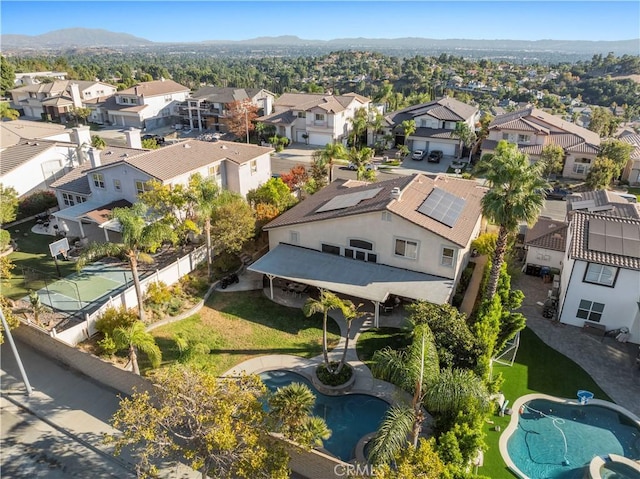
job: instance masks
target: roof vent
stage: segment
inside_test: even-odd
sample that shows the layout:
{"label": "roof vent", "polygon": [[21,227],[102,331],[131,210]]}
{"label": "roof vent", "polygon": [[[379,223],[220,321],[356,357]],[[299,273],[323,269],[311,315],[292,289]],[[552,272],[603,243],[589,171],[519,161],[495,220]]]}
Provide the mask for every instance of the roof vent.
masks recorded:
{"label": "roof vent", "polygon": [[225,145],[221,145],[221,149],[227,149],[229,148]]}
{"label": "roof vent", "polygon": [[113,153],[113,151],[107,151],[106,153],[105,151],[105,156],[108,155],[112,155]]}
{"label": "roof vent", "polygon": [[125,157],[125,158],[129,156],[128,153],[125,153],[121,156],[124,157]]}
{"label": "roof vent", "polygon": [[400,201],[401,195],[401,191],[399,187],[393,187],[391,191],[391,198]]}
{"label": "roof vent", "polygon": [[187,149],[192,147],[187,143],[186,143],[182,146]]}

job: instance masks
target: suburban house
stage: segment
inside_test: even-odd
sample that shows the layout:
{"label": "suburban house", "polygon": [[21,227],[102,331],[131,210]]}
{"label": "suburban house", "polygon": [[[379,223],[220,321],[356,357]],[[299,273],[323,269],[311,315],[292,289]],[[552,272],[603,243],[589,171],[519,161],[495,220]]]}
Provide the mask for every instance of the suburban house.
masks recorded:
{"label": "suburban house", "polygon": [[[462,122],[467,124],[471,130],[475,132],[475,126],[480,117],[478,108],[459,101],[453,98],[446,97],[438,100],[413,106],[388,114],[385,118],[387,125],[385,129],[396,136],[396,144],[405,144],[413,151],[420,150],[429,152],[433,150],[441,150],[444,155],[455,156],[460,153],[460,139],[451,136],[458,122]],[[414,120],[417,130],[406,139],[404,133],[400,127],[402,122],[408,120]]]}
{"label": "suburban house", "polygon": [[577,211],[572,216],[568,232],[566,252],[561,273],[558,318],[562,322],[600,333],[625,327],[629,333],[628,341],[640,344],[640,219]]}
{"label": "suburban house", "polygon": [[282,214],[264,227],[269,234],[269,253],[250,266],[250,270],[265,274],[272,282],[275,277],[369,300],[376,304],[376,320],[379,305],[389,299],[390,295],[442,304],[450,301],[462,271],[469,261],[471,241],[479,235],[481,224],[481,200],[486,190],[475,182],[443,176],[432,178],[419,174],[373,183],[338,180]]}
{"label": "suburban house", "polygon": [[624,198],[612,191],[606,190],[594,190],[577,193],[573,193],[566,197],[567,207],[567,220],[570,220],[574,213],[578,211],[597,213],[603,215],[623,217],[640,219],[640,205],[630,203]]}
{"label": "suburban house", "polygon": [[623,181],[628,181],[630,185],[636,185],[640,184],[640,134],[633,132],[629,132],[627,131],[621,135],[618,139],[623,142],[631,144],[634,148],[630,156],[630,160],[624,169],[621,177]]}
{"label": "suburban house", "polygon": [[48,83],[38,83],[30,84],[10,90],[12,108],[22,112],[23,116],[40,119],[64,122],[68,121],[70,112],[75,108],[85,107],[85,102],[99,98],[113,95],[117,90],[115,86],[96,81],[64,80],[58,80]]}
{"label": "suburban house", "polygon": [[171,80],[162,79],[160,80],[140,83],[132,87],[118,92],[107,100],[102,107],[107,111],[109,123],[116,126],[131,127],[143,129],[152,129],[179,123],[178,108],[189,96],[190,89]]}
{"label": "suburban house", "polygon": [[[215,178],[221,187],[245,195],[250,190],[259,187],[271,177],[270,154],[273,150],[269,148],[223,141],[207,142],[196,140],[187,140],[155,150],[145,150],[128,147],[108,147],[104,150],[90,149],[84,153],[85,162],[52,184],[57,196],[60,209],[55,215],[60,228],[67,236],[88,237],[95,240],[109,240],[109,231],[118,231],[109,222],[109,213],[113,207],[134,204],[139,194],[147,190],[149,180],[155,180],[166,185],[187,184],[190,177],[195,173]],[[129,145],[137,143],[130,138]]]}
{"label": "suburban house", "polygon": [[561,270],[566,247],[567,223],[561,222],[546,218],[540,218],[533,227],[527,230],[524,240],[524,245],[527,251],[525,263],[532,266],[541,268],[545,267]]}
{"label": "suburban house", "polygon": [[273,103],[274,112],[258,118],[257,121],[274,126],[278,135],[286,137],[293,142],[306,143],[311,145],[324,146],[331,143],[345,142],[352,128],[349,120],[353,118],[357,109],[369,107],[370,99],[354,93],[339,95],[285,93]]}
{"label": "suburban house", "polygon": [[482,142],[482,154],[493,153],[499,141],[504,140],[517,144],[520,151],[527,154],[532,161],[537,161],[545,145],[556,144],[563,148],[565,155],[562,176],[570,178],[585,179],[599,151],[600,139],[598,134],[533,107],[495,117],[489,126],[489,136]]}
{"label": "suburban house", "polygon": [[272,92],[262,89],[250,89],[226,87],[205,86],[195,92],[180,106],[179,110],[183,125],[187,125],[191,130],[195,129],[199,131],[210,130],[226,132],[225,120],[229,109],[229,105],[235,102],[248,102],[258,108],[258,115],[267,115],[271,113],[275,96]]}
{"label": "suburban house", "polygon": [[77,165],[78,145],[85,143],[90,143],[89,127],[77,127],[70,132],[60,125],[30,122],[21,120],[17,120],[10,122],[2,122],[2,149],[0,153],[0,183],[6,186],[11,186],[17,191],[19,196],[30,194],[38,190],[46,190],[54,182],[59,179]]}
{"label": "suburban house", "polygon": [[41,79],[54,80],[65,80],[67,77],[67,72],[43,71],[39,72],[27,72],[15,73],[15,78],[14,83],[16,87],[18,86],[34,84],[41,83]]}

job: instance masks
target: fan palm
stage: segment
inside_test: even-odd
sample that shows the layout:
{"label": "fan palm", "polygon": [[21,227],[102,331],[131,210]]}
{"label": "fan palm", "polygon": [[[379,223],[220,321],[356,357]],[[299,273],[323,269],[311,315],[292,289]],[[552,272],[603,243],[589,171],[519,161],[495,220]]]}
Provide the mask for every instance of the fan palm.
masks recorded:
{"label": "fan palm", "polygon": [[407,144],[409,136],[411,136],[416,130],[417,129],[416,124],[414,120],[405,120],[401,123],[400,127],[403,132],[404,137],[405,141],[405,145],[408,146]]}
{"label": "fan palm", "polygon": [[371,177],[375,178],[375,172],[372,170],[368,172],[367,167],[374,155],[374,150],[368,147],[365,147],[361,149],[351,148],[348,153],[348,160],[356,166],[357,180],[372,179]]}
{"label": "fan palm", "polygon": [[347,156],[347,152],[344,146],[340,143],[330,143],[326,144],[324,149],[317,151],[320,151],[319,157],[328,165],[329,175],[329,183],[332,182],[334,177],[333,172],[334,161],[337,159],[345,159]]}
{"label": "fan palm", "polygon": [[91,243],[79,258],[76,264],[76,270],[81,270],[87,263],[106,256],[118,257],[123,255],[127,260],[131,269],[138,305],[138,312],[140,320],[144,321],[143,297],[138,270],[138,262],[152,263],[153,259],[147,252],[153,252],[165,241],[176,242],[176,235],[170,225],[162,222],[155,222],[147,223],[145,216],[148,207],[141,203],[137,203],[130,208],[115,208],[112,213],[112,218],[118,220],[121,227],[122,243]]}
{"label": "fan palm", "polygon": [[353,117],[349,119],[352,126],[352,130],[350,134],[352,141],[353,146],[356,148],[360,145],[360,140],[362,136],[366,131],[368,126],[368,113],[366,108],[360,108],[356,110]]}
{"label": "fan palm", "polygon": [[357,310],[363,305],[361,304],[356,306],[349,300],[343,300],[342,302],[343,304],[341,310],[347,325],[345,344],[342,356],[337,368],[335,371],[335,374],[339,374],[344,366],[346,359],[350,337],[351,327],[353,320],[363,315],[364,313]]}
{"label": "fan palm", "polygon": [[206,239],[207,263],[207,276],[211,281],[212,271],[212,256],[211,233],[211,217],[217,205],[220,193],[220,189],[215,179],[210,177],[205,179],[199,174],[195,174],[190,179],[189,183],[190,191],[193,196],[193,203],[196,215],[204,222],[204,228]]}
{"label": "fan palm", "polygon": [[330,310],[341,309],[343,308],[343,302],[333,293],[321,288],[319,300],[309,297],[303,307],[303,314],[307,317],[317,313],[323,314],[322,338],[324,363],[328,371],[331,371],[328,355],[327,336],[327,323],[328,313]]}
{"label": "fan palm", "polygon": [[146,331],[143,321],[136,321],[131,326],[125,327],[119,327],[114,329],[113,336],[116,346],[120,349],[128,348],[129,359],[135,374],[140,375],[140,373],[137,356],[137,350],[142,351],[148,358],[154,368],[157,368],[160,364],[162,355],[160,349],[157,345],[154,338],[150,333]]}
{"label": "fan palm", "polygon": [[497,289],[500,271],[507,248],[507,242],[509,235],[517,230],[520,223],[524,222],[531,224],[536,221],[544,204],[545,196],[542,192],[549,186],[542,174],[543,165],[539,162],[531,164],[526,154],[519,152],[517,145],[502,140],[497,145],[495,154],[489,160],[483,158],[477,167],[477,174],[484,175],[490,188],[482,200],[482,212],[484,216],[499,227],[499,231],[493,256],[490,275],[487,283],[485,299],[491,300],[495,294]]}

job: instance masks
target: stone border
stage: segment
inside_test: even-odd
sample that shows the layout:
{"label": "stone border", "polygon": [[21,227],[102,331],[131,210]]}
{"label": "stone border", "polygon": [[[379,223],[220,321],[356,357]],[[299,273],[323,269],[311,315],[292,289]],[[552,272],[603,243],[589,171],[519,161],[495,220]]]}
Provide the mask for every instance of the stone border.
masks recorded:
{"label": "stone border", "polygon": [[[510,421],[499,439],[499,450],[502,457],[508,468],[518,477],[522,479],[531,479],[520,470],[510,458],[507,448],[508,441],[518,427],[520,413],[519,412],[524,403],[537,399],[543,399],[554,402],[564,404],[575,406],[584,406],[577,400],[562,398],[544,394],[535,393],[522,396],[515,400],[512,407],[513,413]],[[626,416],[634,422],[640,429],[640,418],[623,407],[611,402],[597,399],[591,399],[588,404],[604,407],[615,411]]]}
{"label": "stone border", "polygon": [[355,383],[356,377],[356,372],[352,366],[345,363],[347,365],[351,368],[352,373],[350,378],[344,383],[340,385],[336,386],[332,386],[324,384],[319,378],[317,374],[317,368],[321,365],[317,365],[314,370],[312,377],[312,383],[317,390],[322,393],[329,396],[336,396],[343,395],[351,390]]}

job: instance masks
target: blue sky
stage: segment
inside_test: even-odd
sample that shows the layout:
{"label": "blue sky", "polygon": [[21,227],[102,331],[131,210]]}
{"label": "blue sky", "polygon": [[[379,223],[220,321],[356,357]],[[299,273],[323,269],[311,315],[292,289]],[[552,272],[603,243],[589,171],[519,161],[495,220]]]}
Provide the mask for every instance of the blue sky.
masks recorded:
{"label": "blue sky", "polygon": [[98,28],[128,33],[157,42],[183,42],[222,39],[239,40],[264,36],[295,35],[305,39],[321,39],[364,37],[373,38],[396,38],[410,36],[441,39],[457,38],[461,39],[566,40],[626,40],[640,37],[640,3],[636,0],[612,1],[570,1],[562,2],[547,0],[527,1],[327,1],[252,1],[217,2],[211,1],[81,1],[11,1],[1,0],[1,33],[36,35],[58,29],[75,27]]}

